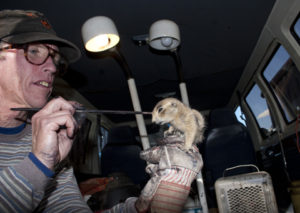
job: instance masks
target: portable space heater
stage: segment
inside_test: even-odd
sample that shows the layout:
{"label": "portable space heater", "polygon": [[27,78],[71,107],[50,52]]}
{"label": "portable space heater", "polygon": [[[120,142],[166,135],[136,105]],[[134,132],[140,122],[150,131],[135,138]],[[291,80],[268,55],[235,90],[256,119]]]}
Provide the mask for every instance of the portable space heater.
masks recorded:
{"label": "portable space heater", "polygon": [[[272,182],[270,175],[266,172],[258,170],[257,166],[251,165],[255,167],[258,171],[254,172],[231,176],[219,178],[215,183],[215,188],[219,213],[278,213],[278,210],[274,193]],[[249,165],[240,165],[242,166],[233,167],[225,170],[224,172],[233,169],[240,167],[249,166]]]}

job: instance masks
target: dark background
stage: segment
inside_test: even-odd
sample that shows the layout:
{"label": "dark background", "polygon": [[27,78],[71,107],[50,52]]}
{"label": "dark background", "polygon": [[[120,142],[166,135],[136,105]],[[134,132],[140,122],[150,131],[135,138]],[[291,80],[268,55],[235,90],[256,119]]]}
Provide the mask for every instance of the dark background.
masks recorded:
{"label": "dark background", "polygon": [[[117,26],[121,41],[118,47],[120,51],[124,56],[130,68],[136,83],[141,105],[143,111],[151,111],[160,98],[154,96],[166,93],[175,93],[175,97],[180,98],[175,62],[173,58],[167,53],[153,51],[148,45],[140,46],[136,45],[131,38],[136,35],[147,34],[152,23],[161,19],[170,19],[178,24],[181,35],[181,44],[178,50],[182,65],[191,107],[201,110],[211,109],[223,106],[227,104],[256,43],[263,27],[274,4],[274,0],[253,0],[249,1],[231,0],[211,0],[207,1],[193,0],[184,1],[180,0],[154,0],[150,1],[144,0],[87,0],[83,1],[65,0],[43,0],[39,1],[29,0],[24,1],[10,0],[1,0],[1,9],[32,9],[37,10],[45,14],[59,35],[75,43],[82,50],[82,58],[77,62],[71,65],[69,71],[64,77],[67,82],[89,100],[97,109],[114,110],[133,110],[126,78],[121,67],[113,57],[102,54],[96,57],[91,57],[84,49],[81,34],[81,26],[89,18],[100,15],[110,17]],[[136,120],[133,115],[126,116],[107,115],[113,122]]]}

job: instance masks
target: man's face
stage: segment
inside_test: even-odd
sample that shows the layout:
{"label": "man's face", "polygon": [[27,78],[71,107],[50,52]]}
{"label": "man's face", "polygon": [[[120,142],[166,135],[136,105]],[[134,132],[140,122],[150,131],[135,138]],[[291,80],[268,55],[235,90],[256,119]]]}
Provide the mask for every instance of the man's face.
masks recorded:
{"label": "man's face", "polygon": [[[14,107],[40,107],[44,106],[48,99],[52,91],[54,76],[56,71],[56,67],[53,62],[50,56],[43,64],[39,65],[32,64],[28,62],[24,55],[24,49],[10,49],[1,53],[2,57],[0,61],[0,96],[2,100],[8,101],[10,105],[14,105]],[[47,45],[54,49],[57,49],[57,47],[53,45]]]}

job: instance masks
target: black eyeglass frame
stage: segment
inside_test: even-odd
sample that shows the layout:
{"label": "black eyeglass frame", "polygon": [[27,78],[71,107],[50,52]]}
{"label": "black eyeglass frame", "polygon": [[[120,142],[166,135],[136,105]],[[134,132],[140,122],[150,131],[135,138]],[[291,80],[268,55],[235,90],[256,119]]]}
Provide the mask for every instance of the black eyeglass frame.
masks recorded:
{"label": "black eyeglass frame", "polygon": [[[23,49],[24,51],[24,55],[27,61],[31,64],[37,65],[41,65],[45,63],[49,57],[50,55],[52,59],[52,60],[56,67],[58,71],[59,75],[63,75],[66,71],[68,66],[68,60],[58,51],[42,43],[28,43],[26,44],[8,44],[8,45],[4,47],[0,47],[0,51],[3,51],[11,49]],[[31,61],[28,57],[28,47],[31,45],[41,45],[45,46],[48,50],[48,54],[46,58],[40,63],[35,63]],[[55,56],[55,54],[58,54],[59,56],[59,60],[57,61],[54,60]]]}

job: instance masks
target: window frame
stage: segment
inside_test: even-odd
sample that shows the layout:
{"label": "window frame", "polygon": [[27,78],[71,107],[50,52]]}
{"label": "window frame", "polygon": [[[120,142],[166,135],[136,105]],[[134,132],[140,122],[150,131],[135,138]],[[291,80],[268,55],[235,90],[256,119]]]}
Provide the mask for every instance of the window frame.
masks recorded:
{"label": "window frame", "polygon": [[[263,133],[261,126],[260,126],[256,117],[251,107],[246,99],[256,84],[262,93],[263,93],[263,91],[259,85],[259,83],[255,81],[253,81],[250,87],[245,94],[243,98],[243,100],[247,106],[252,117],[255,122],[255,126],[257,127],[258,131],[263,139],[265,139],[273,136],[278,130],[275,127],[276,131],[269,132],[272,134],[267,134],[267,135]],[[271,117],[272,113],[273,115],[271,108],[270,110],[268,103],[267,106]],[[276,124],[274,124],[274,118],[273,120],[271,119],[272,124],[276,127]],[[266,97],[266,102],[268,101]]]}
{"label": "window frame", "polygon": [[297,34],[294,29],[295,29],[295,26],[298,21],[300,22],[300,12],[299,12],[295,19],[292,23],[289,29],[291,34],[298,44],[300,47],[300,35]]}
{"label": "window frame", "polygon": [[[260,76],[262,79],[264,83],[267,87],[271,94],[273,99],[275,100],[276,104],[277,105],[281,115],[287,125],[291,124],[291,123],[295,122],[296,118],[295,118],[290,121],[288,121],[283,108],[278,99],[271,85],[265,77],[264,74],[263,74],[267,67],[270,63],[281,46],[284,48],[291,58],[290,54],[289,53],[284,46],[284,45],[279,42],[277,42],[276,47],[272,50],[272,54],[270,55],[268,59],[265,63],[260,72]],[[300,43],[300,40],[299,41]],[[294,64],[294,61],[293,62]]]}

